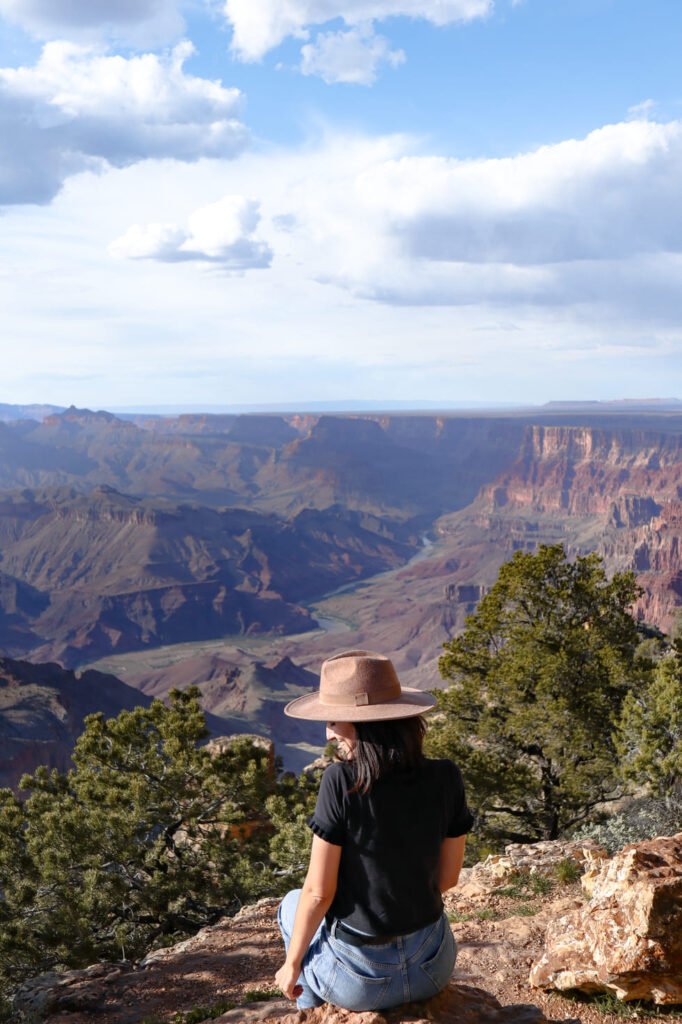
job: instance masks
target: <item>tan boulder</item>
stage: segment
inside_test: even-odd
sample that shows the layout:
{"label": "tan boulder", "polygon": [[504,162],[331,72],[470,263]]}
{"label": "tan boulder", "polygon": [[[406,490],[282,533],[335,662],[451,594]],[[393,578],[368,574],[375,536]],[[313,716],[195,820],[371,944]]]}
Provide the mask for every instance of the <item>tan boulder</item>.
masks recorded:
{"label": "tan boulder", "polygon": [[643,999],[659,1004],[682,1004],[682,832],[672,837],[661,837],[626,847],[603,865],[590,881],[591,899],[584,907],[550,922],[547,932],[545,950],[530,972],[530,985],[561,990],[578,989],[585,992],[608,991],[625,1000]]}

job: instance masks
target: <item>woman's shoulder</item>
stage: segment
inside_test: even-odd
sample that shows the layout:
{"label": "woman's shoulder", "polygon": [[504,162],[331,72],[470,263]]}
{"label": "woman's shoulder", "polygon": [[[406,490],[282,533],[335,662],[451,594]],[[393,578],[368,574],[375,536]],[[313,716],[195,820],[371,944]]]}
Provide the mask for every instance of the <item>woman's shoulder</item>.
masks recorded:
{"label": "woman's shoulder", "polygon": [[332,761],[324,770],[322,774],[322,780],[325,785],[337,787],[343,789],[349,788],[353,782],[353,772],[352,765],[347,762],[339,761]]}

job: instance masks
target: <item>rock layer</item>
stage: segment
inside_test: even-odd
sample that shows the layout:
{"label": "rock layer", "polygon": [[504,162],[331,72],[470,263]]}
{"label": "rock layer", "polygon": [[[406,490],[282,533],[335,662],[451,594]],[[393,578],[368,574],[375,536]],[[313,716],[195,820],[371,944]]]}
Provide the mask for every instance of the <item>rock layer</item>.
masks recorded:
{"label": "rock layer", "polygon": [[547,933],[545,953],[531,968],[530,981],[533,986],[563,990],[578,989],[585,992],[608,991],[625,1000],[649,1000],[659,1004],[682,1004],[682,832],[673,837],[662,837],[626,847],[606,863],[591,881],[592,898],[586,906],[550,923]]}

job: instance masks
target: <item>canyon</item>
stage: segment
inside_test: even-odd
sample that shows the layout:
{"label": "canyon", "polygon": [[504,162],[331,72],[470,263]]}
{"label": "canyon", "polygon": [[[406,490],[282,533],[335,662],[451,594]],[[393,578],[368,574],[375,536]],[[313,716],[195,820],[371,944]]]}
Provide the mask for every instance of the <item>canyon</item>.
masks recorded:
{"label": "canyon", "polygon": [[259,731],[284,746],[286,763],[298,770],[322,743],[313,733],[297,734],[281,713],[282,702],[313,684],[321,659],[340,648],[370,647],[391,654],[405,684],[429,689],[441,684],[437,663],[441,645],[459,629],[513,552],[561,542],[571,555],[597,550],[609,571],[632,569],[643,591],[633,612],[642,622],[666,631],[674,628],[682,595],[682,416],[677,408],[548,408],[489,414],[278,414],[118,418],[111,413],[72,409],[35,419],[0,421],[0,654],[32,663],[56,662],[66,670],[99,670],[119,677],[143,697],[164,696],[173,685],[200,684],[215,733]]}
{"label": "canyon", "polygon": [[70,752],[82,729],[84,716],[100,711],[107,717],[118,714],[122,710],[150,704],[150,698],[111,675],[89,670],[78,675],[55,664],[33,664],[0,657],[0,733],[3,737],[0,752],[0,786],[18,789],[22,774],[31,773],[40,765],[61,771],[67,770],[70,765]]}

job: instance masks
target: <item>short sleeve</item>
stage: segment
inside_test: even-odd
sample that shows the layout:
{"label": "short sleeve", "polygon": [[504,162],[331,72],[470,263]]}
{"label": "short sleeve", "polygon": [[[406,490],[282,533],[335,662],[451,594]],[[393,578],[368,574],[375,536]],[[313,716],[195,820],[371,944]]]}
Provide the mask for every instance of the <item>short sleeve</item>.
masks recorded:
{"label": "short sleeve", "polygon": [[331,844],[342,846],[345,840],[347,830],[345,808],[346,802],[345,797],[346,787],[344,783],[344,777],[341,765],[332,764],[323,773],[314,814],[309,818],[307,823],[314,833]]}
{"label": "short sleeve", "polygon": [[463,780],[459,768],[451,761],[445,761],[448,769],[445,791],[446,797],[446,838],[452,838],[459,837],[471,831],[475,819],[467,804]]}

